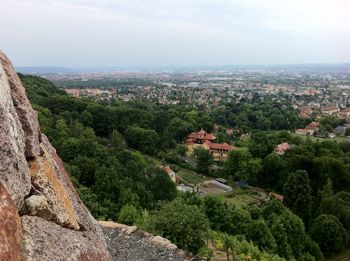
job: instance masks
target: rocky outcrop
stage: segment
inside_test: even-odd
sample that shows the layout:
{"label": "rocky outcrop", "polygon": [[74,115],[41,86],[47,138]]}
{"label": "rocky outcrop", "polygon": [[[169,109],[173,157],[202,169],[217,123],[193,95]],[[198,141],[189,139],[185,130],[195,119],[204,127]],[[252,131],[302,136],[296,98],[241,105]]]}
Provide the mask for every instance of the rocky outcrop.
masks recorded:
{"label": "rocky outcrop", "polygon": [[25,134],[24,136],[25,140],[25,157],[34,157],[40,155],[40,131],[39,124],[37,120],[37,113],[33,110],[27,97],[25,93],[25,90],[11,63],[4,53],[0,52],[0,59],[2,66],[3,70],[7,76],[7,80],[11,90],[12,103],[15,108],[23,130]]}
{"label": "rocky outcrop", "polygon": [[175,261],[186,260],[185,253],[181,250],[177,249],[176,245],[172,244],[169,240],[159,236],[154,236],[142,230],[137,230],[137,226],[129,226],[112,222],[99,222],[102,226],[104,234],[108,244],[108,248],[112,256],[113,260],[131,261],[135,260],[142,261],[148,261],[152,260],[157,261],[166,261],[171,260]]}
{"label": "rocky outcrop", "polygon": [[72,203],[69,197],[67,192],[62,183],[56,175],[54,167],[48,158],[48,154],[46,151],[42,157],[37,157],[29,161],[30,170],[31,182],[36,191],[38,191],[47,200],[49,209],[50,209],[53,215],[52,218],[53,221],[62,226],[71,228],[79,231],[79,226],[75,215]]}
{"label": "rocky outcrop", "polygon": [[11,91],[7,75],[5,72],[1,61],[0,66],[0,182],[3,182],[6,186],[12,197],[18,209],[22,208],[24,197],[29,193],[31,186],[30,181],[29,170],[25,155],[25,137],[23,129],[12,100]]}
{"label": "rocky outcrop", "polygon": [[101,228],[80,200],[60,158],[45,136],[40,131],[36,113],[31,106],[27,98],[23,87],[10,62],[4,54],[0,52],[0,260],[111,260]]}
{"label": "rocky outcrop", "polygon": [[109,253],[98,244],[91,243],[91,238],[85,236],[84,231],[76,231],[62,227],[54,223],[35,216],[21,216],[22,228],[22,257],[29,257],[28,260],[89,260],[93,261],[100,260],[109,260],[110,258]]}

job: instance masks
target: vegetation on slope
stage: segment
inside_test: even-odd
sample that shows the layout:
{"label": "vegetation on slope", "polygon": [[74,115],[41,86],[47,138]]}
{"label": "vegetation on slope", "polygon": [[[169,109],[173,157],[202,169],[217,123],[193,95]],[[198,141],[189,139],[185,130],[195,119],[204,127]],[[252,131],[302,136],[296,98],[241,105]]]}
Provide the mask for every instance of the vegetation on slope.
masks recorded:
{"label": "vegetation on slope", "polygon": [[[349,163],[350,143],[327,141],[320,142],[297,137],[281,130],[291,130],[305,124],[293,109],[267,100],[261,102],[258,98],[250,103],[230,104],[210,112],[201,111],[185,106],[166,106],[137,102],[124,103],[112,101],[108,104],[70,97],[47,80],[33,76],[19,75],[38,114],[42,130],[48,137],[65,163],[81,197],[96,218],[122,220],[130,224],[137,224],[148,230],[165,236],[186,250],[209,255],[210,246],[206,240],[209,229],[233,237],[234,247],[225,247],[232,252],[253,255],[235,248],[239,244],[247,244],[261,253],[254,260],[263,260],[263,255],[277,255],[288,260],[318,260],[324,255],[328,257],[337,254],[346,247],[350,229],[349,207],[350,170]],[[233,151],[217,172],[208,171],[208,166],[199,165],[199,170],[215,176],[225,177],[231,180],[245,180],[250,184],[283,194],[285,198],[284,204],[272,200],[262,207],[230,204],[218,196],[199,197],[194,194],[177,193],[174,182],[144,154],[158,157],[165,154],[163,160],[177,162],[176,158],[181,156],[175,145],[181,143],[190,132],[203,128],[209,132],[215,123],[236,128],[251,133],[250,138],[241,140],[237,137],[227,137],[223,129],[218,130],[224,138],[233,141],[242,149]],[[274,152],[275,145],[286,141],[294,146],[283,155],[279,155]],[[329,239],[334,239],[335,245],[329,245]],[[325,225],[334,228],[324,231]]]}

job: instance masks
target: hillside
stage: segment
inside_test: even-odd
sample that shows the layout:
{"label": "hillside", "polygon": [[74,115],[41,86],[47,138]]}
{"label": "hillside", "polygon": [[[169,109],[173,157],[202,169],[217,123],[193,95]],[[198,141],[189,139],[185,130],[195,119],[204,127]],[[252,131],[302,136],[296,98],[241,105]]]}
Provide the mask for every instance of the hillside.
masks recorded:
{"label": "hillside", "polygon": [[[154,259],[161,260],[168,260],[167,255],[171,255],[179,260],[183,260],[183,253],[176,253],[176,246],[169,248],[167,244],[163,244],[150,239],[145,239],[143,243],[133,236],[130,238],[133,232],[126,234],[113,227],[102,229],[100,225],[93,217],[80,199],[66,170],[62,161],[45,135],[41,132],[36,113],[31,106],[21,82],[14,70],[10,62],[4,54],[0,52],[0,235],[0,260],[12,261],[13,260],[133,260],[133,254],[137,253],[146,260]],[[53,94],[65,95],[49,82],[40,78],[28,76],[23,82],[30,87],[26,90],[32,100],[39,102],[41,97],[47,97]],[[121,250],[111,255],[109,250]],[[127,244],[131,244],[133,250],[129,249]],[[104,233],[108,239],[108,249],[106,241]],[[154,248],[155,252],[147,250]],[[127,257],[129,252],[134,253]]]}

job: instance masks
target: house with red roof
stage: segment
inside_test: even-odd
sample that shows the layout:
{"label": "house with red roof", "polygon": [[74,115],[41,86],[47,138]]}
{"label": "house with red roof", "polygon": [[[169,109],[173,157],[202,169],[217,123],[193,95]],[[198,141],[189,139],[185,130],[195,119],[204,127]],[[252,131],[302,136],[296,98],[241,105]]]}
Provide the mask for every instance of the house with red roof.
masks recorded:
{"label": "house with red roof", "polygon": [[336,114],[336,116],[342,119],[348,120],[350,117],[350,107],[346,108],[344,110],[340,111]]}
{"label": "house with red roof", "polygon": [[226,143],[217,143],[215,142],[216,138],[213,134],[205,132],[203,129],[198,132],[192,132],[188,137],[185,143],[188,149],[188,154],[192,155],[193,153],[194,148],[198,147],[199,146],[209,150],[212,156],[215,161],[220,161],[226,159],[228,153],[235,148],[235,147]]}
{"label": "house with red roof", "polygon": [[291,148],[291,144],[290,146],[287,142],[283,142],[285,143],[278,144],[275,149],[276,153],[280,155],[284,155],[287,150]]}
{"label": "house with red roof", "polygon": [[319,128],[320,123],[318,122],[312,122],[308,124],[305,128],[305,129],[310,130],[317,131]]}
{"label": "house with red roof", "polygon": [[313,109],[309,107],[301,107],[300,110],[299,117],[302,118],[309,118],[311,114],[313,111]]}
{"label": "house with red roof", "polygon": [[317,130],[318,132],[320,123],[318,122],[312,122],[306,126],[305,129],[298,129],[294,132],[297,134],[302,135],[313,135]]}
{"label": "house with red roof", "polygon": [[193,132],[188,136],[188,140],[190,140],[194,143],[203,144],[207,141],[213,142],[212,141],[216,140],[216,138],[213,134],[205,132],[202,128],[199,132]]}
{"label": "house with red roof", "polygon": [[322,113],[328,115],[332,115],[338,112],[340,110],[336,107],[322,107],[321,110]]}

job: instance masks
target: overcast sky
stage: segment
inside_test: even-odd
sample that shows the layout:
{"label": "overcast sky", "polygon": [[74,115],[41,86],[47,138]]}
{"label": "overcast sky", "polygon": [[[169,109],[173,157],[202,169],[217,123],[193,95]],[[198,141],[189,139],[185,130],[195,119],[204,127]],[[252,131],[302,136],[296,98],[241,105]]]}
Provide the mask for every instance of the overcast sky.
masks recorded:
{"label": "overcast sky", "polygon": [[327,63],[350,62],[350,0],[0,0],[0,49],[8,55],[16,66],[55,66],[76,67],[119,66],[159,66],[263,64]]}

